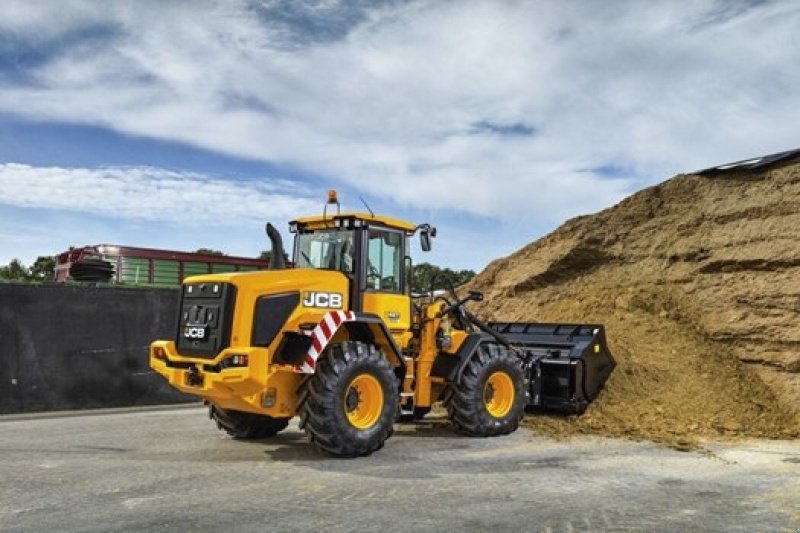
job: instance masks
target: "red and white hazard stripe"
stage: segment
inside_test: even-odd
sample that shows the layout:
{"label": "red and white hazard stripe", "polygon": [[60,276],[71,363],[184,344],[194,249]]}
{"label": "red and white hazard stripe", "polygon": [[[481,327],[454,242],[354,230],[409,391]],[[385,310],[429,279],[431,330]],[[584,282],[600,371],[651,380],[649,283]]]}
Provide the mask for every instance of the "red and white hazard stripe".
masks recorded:
{"label": "red and white hazard stripe", "polygon": [[349,311],[332,311],[325,315],[318,325],[311,331],[312,343],[311,347],[308,352],[304,357],[304,362],[300,365],[295,366],[295,371],[305,373],[314,373],[317,360],[342,323],[356,320],[355,312]]}

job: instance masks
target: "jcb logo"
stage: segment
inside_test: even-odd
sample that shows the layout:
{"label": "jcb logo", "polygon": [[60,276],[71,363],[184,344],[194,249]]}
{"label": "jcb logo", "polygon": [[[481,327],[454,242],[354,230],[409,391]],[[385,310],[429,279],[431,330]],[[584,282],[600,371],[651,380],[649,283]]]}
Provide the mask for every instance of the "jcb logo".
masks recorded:
{"label": "jcb logo", "polygon": [[337,293],[313,292],[309,292],[304,294],[303,307],[333,308],[336,309],[342,308],[342,303],[343,299],[342,294]]}
{"label": "jcb logo", "polygon": [[184,327],[184,338],[200,339],[204,339],[206,331],[204,327]]}

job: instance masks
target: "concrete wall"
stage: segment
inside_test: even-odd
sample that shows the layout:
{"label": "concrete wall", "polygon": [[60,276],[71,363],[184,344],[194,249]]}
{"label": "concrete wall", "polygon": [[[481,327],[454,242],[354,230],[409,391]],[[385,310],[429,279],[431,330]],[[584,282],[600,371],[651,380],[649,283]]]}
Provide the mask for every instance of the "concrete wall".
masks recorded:
{"label": "concrete wall", "polygon": [[179,294],[177,289],[155,289],[81,286],[77,285],[44,285],[0,284],[0,413],[8,413],[130,406],[191,401],[196,399],[179,393],[168,386],[165,380],[150,370],[148,364],[148,345],[156,338],[173,338],[175,334]]}

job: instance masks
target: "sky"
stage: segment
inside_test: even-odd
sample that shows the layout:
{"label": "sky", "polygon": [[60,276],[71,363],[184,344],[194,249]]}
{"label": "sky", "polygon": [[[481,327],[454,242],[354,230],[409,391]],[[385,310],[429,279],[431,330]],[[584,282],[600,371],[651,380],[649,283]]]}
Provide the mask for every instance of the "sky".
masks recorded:
{"label": "sky", "polygon": [[268,220],[283,230],[293,217],[320,214],[329,188],[338,190],[343,209],[363,211],[362,197],[374,211],[439,228],[431,254],[414,247],[414,261],[476,270],[550,232],[570,217],[605,209],[636,191],[680,173],[800,147],[800,2],[715,0],[629,2],[472,0],[368,1],[353,0],[95,1],[0,0],[0,264],[19,257],[25,264],[74,246],[105,243],[183,250],[214,247],[231,255],[254,256],[269,247],[262,228]]}

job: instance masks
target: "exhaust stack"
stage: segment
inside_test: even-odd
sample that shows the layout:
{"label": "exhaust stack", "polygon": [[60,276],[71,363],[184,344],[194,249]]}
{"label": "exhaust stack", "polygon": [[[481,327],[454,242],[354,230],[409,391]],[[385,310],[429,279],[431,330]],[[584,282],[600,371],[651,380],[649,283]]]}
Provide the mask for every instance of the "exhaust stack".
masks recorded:
{"label": "exhaust stack", "polygon": [[266,223],[266,233],[271,243],[271,255],[269,267],[270,270],[278,270],[286,268],[282,240],[280,233],[271,223]]}

